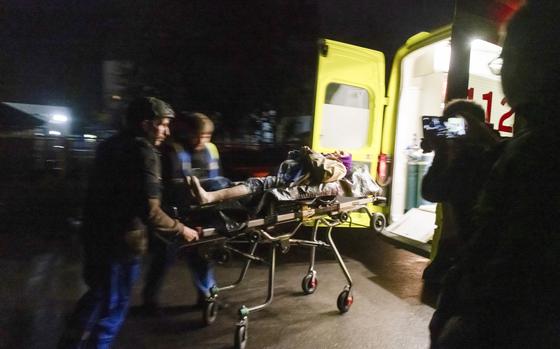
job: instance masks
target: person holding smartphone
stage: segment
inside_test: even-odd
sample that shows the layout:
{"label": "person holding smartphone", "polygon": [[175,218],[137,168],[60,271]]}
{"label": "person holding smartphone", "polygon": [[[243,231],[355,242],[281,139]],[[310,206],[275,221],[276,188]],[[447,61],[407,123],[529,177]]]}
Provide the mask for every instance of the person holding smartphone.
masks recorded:
{"label": "person holding smartphone", "polygon": [[472,211],[479,194],[484,185],[485,180],[497,156],[496,146],[499,140],[495,132],[485,124],[485,113],[481,106],[471,101],[465,100],[455,100],[448,103],[444,109],[442,117],[423,117],[424,135],[421,145],[424,152],[435,151],[434,161],[422,181],[422,196],[429,201],[441,203],[443,210],[443,219],[440,240],[436,256],[424,272],[423,277],[427,283],[440,283],[447,271],[452,265],[460,249],[469,240],[472,229]]}
{"label": "person holding smartphone", "polygon": [[432,349],[447,348],[560,348],[560,199],[560,119],[558,115],[560,104],[560,39],[560,2],[556,0],[527,0],[508,22],[502,52],[501,82],[505,96],[516,117],[513,136],[506,144],[501,155],[493,167],[483,192],[476,206],[477,223],[468,245],[462,252],[460,258],[448,276],[453,275],[451,280],[445,279],[445,288],[451,291],[442,295],[441,299],[451,299],[456,305],[443,317],[441,305],[436,312],[440,319],[432,319]]}

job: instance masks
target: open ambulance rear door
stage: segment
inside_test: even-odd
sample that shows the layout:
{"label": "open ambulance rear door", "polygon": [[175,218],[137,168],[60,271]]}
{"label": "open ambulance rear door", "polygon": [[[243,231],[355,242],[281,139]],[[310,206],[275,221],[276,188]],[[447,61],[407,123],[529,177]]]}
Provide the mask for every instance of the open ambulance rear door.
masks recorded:
{"label": "open ambulance rear door", "polygon": [[429,33],[423,32],[412,37],[397,51],[392,65],[387,94],[384,89],[384,62],[382,53],[325,39],[320,51],[312,143],[313,149],[325,152],[342,149],[352,153],[354,163],[362,163],[368,166],[371,173],[384,188],[388,201],[385,207],[373,207],[378,211],[383,211],[389,224],[382,234],[404,247],[426,256],[431,252],[434,230],[439,223],[436,219],[436,204],[424,200],[421,195],[422,179],[431,164],[434,154],[424,154],[419,147],[423,135],[421,119],[423,115],[441,115],[446,101],[453,98],[467,98],[475,100],[485,108],[488,122],[504,136],[512,136],[513,114],[505,102],[499,76],[492,72],[492,64],[500,54],[501,48],[496,43],[496,28],[490,25],[488,30],[482,30],[484,23],[474,25],[470,16],[467,25],[454,24]]}
{"label": "open ambulance rear door", "polygon": [[504,97],[497,65],[501,50],[499,43],[499,26],[517,6],[506,1],[458,1],[453,25],[428,33],[420,33],[410,38],[398,51],[393,62],[387,95],[389,101],[384,117],[383,143],[381,152],[391,159],[388,226],[383,234],[424,255],[434,255],[438,234],[434,234],[434,229],[441,225],[441,220],[436,218],[436,204],[428,202],[421,196],[422,179],[431,164],[434,155],[422,153],[418,145],[423,135],[421,119],[423,115],[441,116],[445,102],[457,98],[468,98],[478,103],[486,110],[486,122],[490,124],[504,137],[512,137],[514,116]]}
{"label": "open ambulance rear door", "polygon": [[[324,152],[331,152],[337,150],[343,150],[351,152],[354,166],[361,164],[366,166],[375,179],[374,171],[377,165],[377,158],[381,148],[384,108],[386,103],[385,92],[385,59],[383,53],[369,49],[325,39],[320,42],[314,119],[312,137],[312,148],[317,151]],[[369,224],[369,218],[363,214],[357,214],[352,217],[355,224]]]}

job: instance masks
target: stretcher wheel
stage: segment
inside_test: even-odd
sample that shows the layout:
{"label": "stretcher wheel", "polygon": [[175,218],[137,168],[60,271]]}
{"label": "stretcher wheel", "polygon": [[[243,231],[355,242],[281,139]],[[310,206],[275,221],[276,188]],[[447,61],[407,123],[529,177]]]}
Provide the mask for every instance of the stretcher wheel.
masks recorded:
{"label": "stretcher wheel", "polygon": [[218,308],[219,308],[216,302],[214,301],[207,301],[205,305],[203,316],[203,319],[206,326],[210,325],[215,322],[216,319],[218,314]]}
{"label": "stretcher wheel", "polygon": [[241,325],[237,325],[236,329],[234,347],[236,349],[244,349],[246,346],[248,338],[248,326],[247,324],[243,324]]}
{"label": "stretcher wheel", "polygon": [[314,293],[318,284],[318,280],[316,276],[316,272],[315,271],[311,271],[303,278],[302,283],[302,289],[304,293],[306,295]]}
{"label": "stretcher wheel", "polygon": [[377,233],[382,233],[386,226],[386,219],[384,215],[384,214],[376,212],[372,216],[371,221],[370,219],[371,228]]}
{"label": "stretcher wheel", "polygon": [[337,306],[341,314],[342,313],[346,313],[350,308],[353,302],[353,297],[354,296],[350,295],[350,291],[345,289],[345,290],[340,293],[337,300]]}

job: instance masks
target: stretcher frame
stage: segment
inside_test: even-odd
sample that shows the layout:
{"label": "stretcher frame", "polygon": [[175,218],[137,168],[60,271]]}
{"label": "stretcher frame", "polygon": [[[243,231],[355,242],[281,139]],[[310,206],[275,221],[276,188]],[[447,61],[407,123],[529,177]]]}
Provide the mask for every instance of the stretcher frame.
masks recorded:
{"label": "stretcher frame", "polygon": [[[368,206],[385,202],[385,197],[373,196],[358,198],[337,196],[326,200],[320,197],[310,201],[290,201],[290,203],[298,203],[296,210],[288,213],[275,214],[273,204],[265,217],[251,219],[244,223],[237,233],[230,236],[225,236],[216,228],[212,227],[201,229],[201,240],[191,243],[184,243],[178,248],[188,248],[196,245],[214,242],[219,242],[228,253],[234,253],[246,259],[239,276],[235,282],[222,286],[215,285],[210,291],[210,295],[206,300],[203,312],[203,318],[206,325],[210,325],[216,320],[218,313],[218,305],[217,300],[220,293],[234,288],[242,283],[252,262],[257,261],[268,265],[268,276],[267,295],[264,303],[248,307],[244,305],[239,308],[238,312],[239,320],[236,326],[234,341],[234,348],[245,348],[248,338],[249,315],[265,308],[272,302],[274,295],[274,283],[276,268],[276,258],[278,249],[282,253],[287,253],[291,246],[305,246],[310,247],[310,255],[308,271],[302,280],[302,291],[307,295],[314,293],[317,286],[317,272],[315,268],[316,248],[322,248],[331,250],[345,277],[347,282],[337,298],[337,307],[340,313],[346,313],[350,308],[353,302],[352,285],[352,278],[332,238],[332,229],[343,223],[352,224],[350,212],[364,212],[370,217],[370,226],[377,232],[380,224],[385,225],[385,218],[382,213],[371,212]],[[311,239],[307,240],[292,238],[304,225],[312,224]],[[289,223],[297,223],[295,227],[286,233],[274,235],[269,232],[270,228]],[[269,244],[269,256],[268,260],[255,255],[257,247],[262,244]],[[318,239],[319,227],[327,227],[326,241]],[[250,244],[246,252],[232,246],[242,242]]]}

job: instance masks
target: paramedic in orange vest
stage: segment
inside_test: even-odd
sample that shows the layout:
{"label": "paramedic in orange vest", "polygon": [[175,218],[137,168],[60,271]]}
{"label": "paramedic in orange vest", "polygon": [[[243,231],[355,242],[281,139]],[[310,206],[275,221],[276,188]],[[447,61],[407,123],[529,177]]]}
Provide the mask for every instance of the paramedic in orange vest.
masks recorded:
{"label": "paramedic in orange vest", "polygon": [[[181,211],[193,204],[185,193],[185,176],[197,176],[202,183],[208,184],[207,189],[212,191],[232,185],[230,180],[220,176],[220,167],[219,154],[216,146],[210,142],[214,128],[213,122],[205,115],[201,113],[192,113],[187,115],[179,115],[173,129],[173,141],[161,146],[162,162],[163,206],[171,212],[171,207],[177,207]],[[153,315],[161,315],[161,309],[158,301],[158,297],[166,272],[175,259],[177,252],[177,245],[167,244],[155,238],[150,245],[152,256],[143,293],[144,308],[147,313]],[[212,264],[201,256],[195,246],[185,250],[188,265],[192,272],[193,281],[198,294],[197,305],[202,306],[210,295],[210,289],[216,284]]]}

